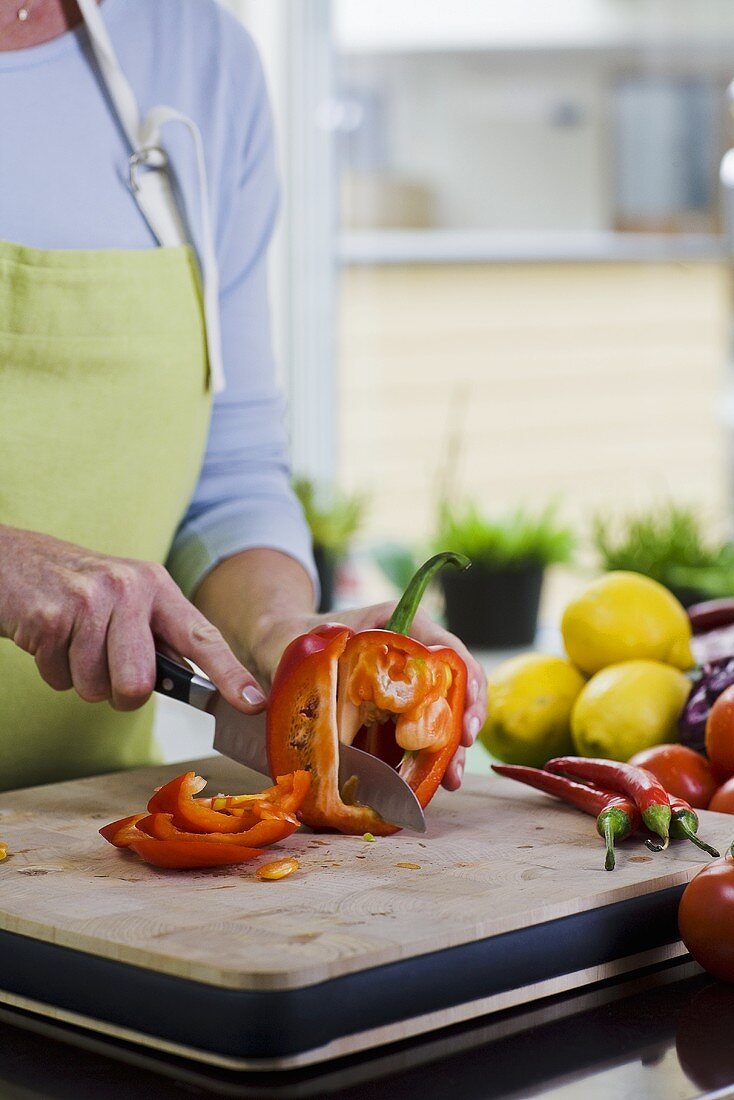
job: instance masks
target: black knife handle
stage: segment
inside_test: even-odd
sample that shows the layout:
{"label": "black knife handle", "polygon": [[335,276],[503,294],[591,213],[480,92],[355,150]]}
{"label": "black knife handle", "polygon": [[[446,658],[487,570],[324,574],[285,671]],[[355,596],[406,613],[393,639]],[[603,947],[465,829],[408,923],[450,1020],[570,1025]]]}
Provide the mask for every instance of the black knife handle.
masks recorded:
{"label": "black knife handle", "polygon": [[158,693],[204,711],[208,710],[217,691],[214,685],[204,675],[193,672],[189,667],[182,665],[168,657],[156,652],[156,677],[154,689]]}
{"label": "black knife handle", "polygon": [[189,668],[181,665],[168,657],[156,652],[156,677],[154,691],[184,703],[189,703],[191,684],[194,678],[194,672]]}

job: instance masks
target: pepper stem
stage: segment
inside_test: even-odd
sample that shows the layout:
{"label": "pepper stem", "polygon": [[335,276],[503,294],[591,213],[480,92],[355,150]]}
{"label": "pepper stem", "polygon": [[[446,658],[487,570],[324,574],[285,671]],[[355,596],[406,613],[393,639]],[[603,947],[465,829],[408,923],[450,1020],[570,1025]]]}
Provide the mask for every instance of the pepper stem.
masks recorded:
{"label": "pepper stem", "polygon": [[656,833],[662,838],[663,842],[660,850],[666,850],[669,842],[669,830],[671,819],[671,811],[668,805],[656,804],[643,811],[642,815],[644,823],[652,832]]}
{"label": "pepper stem", "polygon": [[604,836],[606,848],[605,865],[605,870],[610,871],[615,870],[614,829],[611,814],[604,817],[603,826]]}
{"label": "pepper stem", "polygon": [[427,586],[434,576],[444,565],[451,564],[463,570],[470,566],[470,560],[464,555],[452,552],[442,552],[430,558],[415,573],[386,625],[387,630],[402,634],[408,633]]}
{"label": "pepper stem", "polygon": [[701,840],[687,823],[681,818],[677,818],[677,826],[687,839],[688,839],[699,848],[714,858],[719,858],[720,854],[716,849]]}

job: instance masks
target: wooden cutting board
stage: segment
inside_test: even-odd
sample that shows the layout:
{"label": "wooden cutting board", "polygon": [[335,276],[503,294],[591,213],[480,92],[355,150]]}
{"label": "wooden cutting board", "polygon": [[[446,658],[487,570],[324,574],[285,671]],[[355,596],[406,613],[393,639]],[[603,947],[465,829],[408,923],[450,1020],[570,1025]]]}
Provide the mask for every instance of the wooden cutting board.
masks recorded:
{"label": "wooden cutting board", "polygon": [[[279,848],[300,858],[301,871],[290,879],[263,883],[254,876],[255,864],[200,872],[159,871],[108,845],[97,834],[101,824],[142,809],[154,788],[185,769],[175,764],[0,795],[0,837],[10,851],[0,870],[0,1000],[50,1013],[129,1038],[232,1066],[282,1067],[327,1058],[574,987],[683,953],[675,933],[675,907],[683,886],[708,858],[688,842],[674,842],[668,852],[652,855],[637,838],[620,845],[616,872],[603,871],[603,846],[590,817],[504,779],[468,776],[460,793],[439,793],[428,811],[428,833],[375,840],[300,832]],[[249,792],[262,786],[261,778],[218,756],[188,765],[208,778],[212,792]],[[703,813],[701,833],[723,851],[734,835],[734,819]],[[165,1012],[148,1011],[152,1003],[168,1006]]]}

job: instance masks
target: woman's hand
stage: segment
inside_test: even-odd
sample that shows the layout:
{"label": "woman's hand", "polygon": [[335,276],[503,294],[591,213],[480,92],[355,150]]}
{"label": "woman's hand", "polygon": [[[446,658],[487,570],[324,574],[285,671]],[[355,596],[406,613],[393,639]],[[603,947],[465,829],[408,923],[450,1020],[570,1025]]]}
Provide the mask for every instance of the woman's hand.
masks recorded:
{"label": "woman's hand", "polygon": [[45,535],[0,525],[0,634],[34,656],[41,676],[52,688],[62,691],[73,687],[88,702],[109,701],[116,710],[129,711],[141,706],[151,694],[155,680],[155,646],[195,662],[211,679],[229,703],[248,714],[261,710],[266,699],[253,676],[240,664],[218,630],[183,595],[162,565],[103,555]]}
{"label": "woman's hand", "polygon": [[[472,745],[485,720],[487,705],[487,685],[484,670],[459,639],[436,623],[419,608],[409,634],[425,645],[440,645],[452,648],[465,660],[468,673],[467,705],[465,709],[461,747],[455,755],[444,776],[443,786],[450,790],[458,789],[462,781],[466,748]],[[358,609],[351,609],[323,615],[303,615],[293,618],[267,620],[256,642],[254,651],[258,668],[263,669],[266,676],[272,678],[283,651],[292,639],[324,622],[336,621],[350,627],[355,631],[384,628],[396,605],[389,602]]]}

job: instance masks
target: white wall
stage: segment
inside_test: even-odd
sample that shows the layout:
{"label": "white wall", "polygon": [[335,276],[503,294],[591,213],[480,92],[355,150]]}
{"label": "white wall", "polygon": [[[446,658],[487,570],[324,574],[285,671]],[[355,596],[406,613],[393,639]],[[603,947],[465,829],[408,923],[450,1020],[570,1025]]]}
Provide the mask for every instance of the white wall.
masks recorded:
{"label": "white wall", "polygon": [[734,32],[734,10],[730,0],[555,0],[419,0],[334,0],[335,23],[339,44],[345,49],[438,49],[495,47],[504,49],[561,46],[590,46],[623,44],[646,37],[668,37],[685,44]]}

